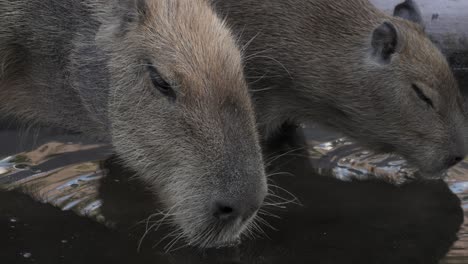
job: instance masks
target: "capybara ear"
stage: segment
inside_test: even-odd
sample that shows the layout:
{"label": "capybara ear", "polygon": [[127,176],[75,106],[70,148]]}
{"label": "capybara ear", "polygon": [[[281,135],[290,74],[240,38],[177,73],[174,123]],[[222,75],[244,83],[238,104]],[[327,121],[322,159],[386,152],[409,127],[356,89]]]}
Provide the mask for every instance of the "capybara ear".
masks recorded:
{"label": "capybara ear", "polygon": [[108,51],[110,46],[113,46],[115,37],[125,35],[132,28],[131,25],[136,25],[144,22],[148,15],[147,0],[97,0],[89,5],[95,9],[96,17],[102,24],[96,36],[96,42],[101,49]]}
{"label": "capybara ear", "polygon": [[417,24],[418,24],[424,28],[424,22],[419,8],[415,1],[411,0],[405,0],[404,2],[399,4],[395,7],[393,15],[396,17],[399,17],[408,20]]}
{"label": "capybara ear", "polygon": [[400,41],[398,32],[395,26],[390,22],[384,22],[375,29],[372,34],[372,39],[371,43],[372,47],[372,54],[376,61],[380,63],[385,64],[389,63],[393,54],[397,53],[400,45],[399,44]]}

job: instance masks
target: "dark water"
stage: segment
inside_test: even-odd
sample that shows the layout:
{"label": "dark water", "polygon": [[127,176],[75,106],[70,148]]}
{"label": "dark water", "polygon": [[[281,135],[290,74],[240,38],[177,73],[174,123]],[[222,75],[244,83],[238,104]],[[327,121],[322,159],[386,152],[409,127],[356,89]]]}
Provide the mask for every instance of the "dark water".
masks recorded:
{"label": "dark water", "polygon": [[[132,172],[118,165],[111,159],[101,164],[108,172],[108,176],[102,180],[99,199],[103,202],[102,211],[107,220],[115,223],[115,229],[110,229],[96,222],[69,211],[64,212],[49,205],[36,202],[28,196],[13,192],[0,192],[0,263],[162,263],[204,263],[357,263],[385,263],[392,264],[419,263],[424,264],[439,263],[448,253],[459,236],[463,239],[467,230],[458,233],[464,219],[463,208],[468,209],[444,182],[418,182],[397,187],[381,182],[344,182],[311,174],[308,161],[299,153],[275,160],[270,172],[289,172],[274,178],[275,183],[297,196],[303,205],[289,204],[284,208],[270,208],[270,212],[280,217],[266,219],[276,230],[265,227],[266,235],[253,240],[246,240],[239,248],[203,251],[186,247],[166,254],[166,246],[170,241],[160,241],[169,231],[162,229],[149,235],[144,239],[140,252],[136,249],[146,226],[136,224],[157,210],[154,199],[137,180],[128,180]],[[66,142],[75,139],[70,136],[40,134],[34,139],[29,137],[18,138],[17,131],[2,130],[0,134],[1,157],[18,152],[18,141],[24,146],[39,145],[52,139]],[[84,158],[99,159],[95,152],[83,152],[79,155],[62,155],[48,161],[47,166],[54,166],[58,163],[80,163]],[[445,263],[468,263],[466,247],[459,243]],[[280,139],[274,150],[294,148],[298,137]],[[468,188],[461,182],[450,184],[453,190],[460,193],[461,199]]]}

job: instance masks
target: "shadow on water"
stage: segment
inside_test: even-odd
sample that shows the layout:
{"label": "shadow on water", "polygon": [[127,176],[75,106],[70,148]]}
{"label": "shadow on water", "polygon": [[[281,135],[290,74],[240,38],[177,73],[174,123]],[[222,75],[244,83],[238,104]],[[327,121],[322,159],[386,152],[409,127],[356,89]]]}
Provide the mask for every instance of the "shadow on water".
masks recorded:
{"label": "shadow on water", "polygon": [[[108,169],[109,175],[101,181],[100,194],[104,204],[102,208],[104,216],[116,225],[113,230],[69,212],[63,212],[48,205],[40,204],[21,194],[10,192],[0,192],[0,252],[2,263],[156,263],[160,264],[195,263],[199,264],[222,263],[342,263],[425,264],[438,263],[446,254],[457,237],[457,233],[463,221],[463,212],[458,198],[450,190],[444,182],[427,182],[413,183],[399,187],[379,182],[344,182],[311,174],[304,153],[298,152],[275,160],[270,169],[271,173],[286,172],[281,175],[273,176],[275,184],[283,187],[298,197],[303,206],[288,204],[287,210],[277,209],[269,212],[282,217],[266,219],[277,231],[264,227],[268,236],[246,241],[238,248],[203,251],[186,247],[166,254],[164,248],[171,240],[163,241],[156,247],[152,247],[169,231],[162,229],[150,233],[143,241],[141,251],[137,252],[138,242],[145,230],[145,224],[135,224],[157,211],[157,201],[138,179],[129,180],[133,173],[111,159],[102,164]],[[276,152],[293,148],[302,140],[295,136],[280,139],[270,151]]]}

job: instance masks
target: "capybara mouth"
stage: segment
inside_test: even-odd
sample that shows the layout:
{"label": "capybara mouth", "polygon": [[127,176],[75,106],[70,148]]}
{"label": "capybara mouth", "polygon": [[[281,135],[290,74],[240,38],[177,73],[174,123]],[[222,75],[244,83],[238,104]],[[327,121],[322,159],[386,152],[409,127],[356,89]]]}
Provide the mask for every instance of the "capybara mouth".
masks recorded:
{"label": "capybara mouth", "polygon": [[208,249],[213,248],[218,248],[233,247],[238,246],[241,242],[241,238],[244,233],[250,229],[251,223],[255,217],[254,215],[247,220],[243,221],[239,219],[232,221],[208,222],[203,227],[199,229],[200,231],[196,233],[189,233],[187,237],[187,244],[195,247]]}
{"label": "capybara mouth", "polygon": [[215,249],[238,246],[241,242],[241,236],[244,230],[248,228],[248,223],[227,224],[210,222],[202,223],[197,226],[193,224],[178,224],[176,219],[163,218],[155,221],[157,227],[151,226],[149,227],[140,239],[138,248],[140,249],[145,239],[149,232],[156,232],[163,226],[170,227],[161,229],[164,229],[163,233],[158,233],[158,239],[153,247],[157,247],[166,252],[171,252],[188,247],[203,249]]}
{"label": "capybara mouth", "polygon": [[[253,234],[257,225],[256,221],[258,212],[254,211],[248,218],[238,217],[227,219],[220,219],[208,213],[204,212],[200,214],[196,214],[191,210],[182,210],[165,213],[161,212],[149,217],[146,222],[147,226],[145,234],[140,238],[139,249],[149,232],[153,233],[161,229],[162,233],[158,233],[158,240],[155,245],[167,252],[172,252],[182,248],[189,247],[204,249],[235,247],[240,244],[244,234]],[[155,219],[157,215],[160,219]]]}
{"label": "capybara mouth", "polygon": [[213,241],[206,243],[188,243],[188,245],[202,248],[209,249],[218,249],[222,248],[235,247],[241,244],[241,240],[240,236],[236,237],[235,237],[229,240],[223,241]]}

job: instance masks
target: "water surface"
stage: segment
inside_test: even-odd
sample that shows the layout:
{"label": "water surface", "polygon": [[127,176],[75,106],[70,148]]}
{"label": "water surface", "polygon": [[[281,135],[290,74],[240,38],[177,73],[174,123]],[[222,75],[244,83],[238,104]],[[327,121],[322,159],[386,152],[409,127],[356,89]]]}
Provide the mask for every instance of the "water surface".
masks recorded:
{"label": "water surface", "polygon": [[[273,178],[275,183],[295,195],[302,205],[291,203],[282,208],[268,208],[269,212],[279,217],[266,218],[273,229],[263,226],[267,235],[260,235],[255,239],[246,239],[239,248],[202,252],[179,244],[168,247],[171,240],[161,241],[170,230],[163,229],[150,233],[143,241],[139,253],[137,247],[146,225],[136,224],[158,209],[154,206],[157,198],[147,193],[143,183],[128,178],[134,173],[110,160],[103,162],[110,154],[108,147],[72,138],[46,133],[31,140],[26,136],[22,136],[23,148],[11,145],[17,134],[3,131],[0,135],[0,142],[6,142],[0,156],[0,184],[9,189],[22,187],[27,196],[12,192],[0,192],[0,225],[2,234],[9,234],[0,238],[3,257],[9,263],[100,263],[104,262],[131,263],[331,263],[438,263],[446,255],[442,263],[468,263],[467,245],[468,233],[466,224],[461,224],[468,214],[468,182],[463,165],[452,171],[448,181],[403,184],[390,175],[403,171],[410,173],[410,169],[397,159],[384,160],[386,165],[381,167],[382,158],[365,151],[357,151],[357,147],[345,140],[334,141],[327,138],[328,143],[316,144],[310,153],[292,152],[276,160],[270,170],[278,175]],[[364,170],[379,167],[377,173],[381,179],[375,180]],[[279,148],[291,148],[294,142],[278,143]],[[314,167],[303,157],[311,153]],[[290,196],[277,190],[285,198],[292,200]],[[368,179],[364,181],[349,181],[353,178]],[[319,176],[329,174],[338,178]]]}

